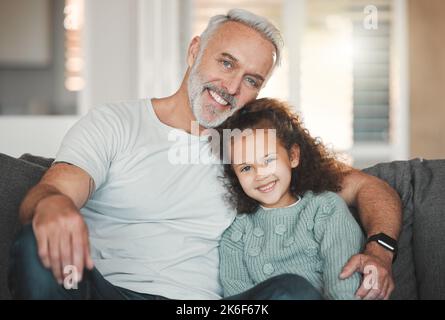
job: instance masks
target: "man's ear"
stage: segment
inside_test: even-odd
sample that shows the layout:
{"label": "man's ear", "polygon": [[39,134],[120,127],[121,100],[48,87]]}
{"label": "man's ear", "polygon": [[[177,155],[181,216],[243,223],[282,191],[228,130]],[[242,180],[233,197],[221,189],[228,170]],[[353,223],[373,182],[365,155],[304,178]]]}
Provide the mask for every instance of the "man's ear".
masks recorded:
{"label": "man's ear", "polygon": [[189,68],[191,68],[196,60],[197,56],[199,52],[201,43],[201,39],[199,36],[195,36],[192,40],[189,46],[188,52],[187,61]]}
{"label": "man's ear", "polygon": [[299,165],[300,161],[300,147],[296,144],[295,144],[291,147],[290,154],[290,160],[291,166],[292,168],[296,168]]}

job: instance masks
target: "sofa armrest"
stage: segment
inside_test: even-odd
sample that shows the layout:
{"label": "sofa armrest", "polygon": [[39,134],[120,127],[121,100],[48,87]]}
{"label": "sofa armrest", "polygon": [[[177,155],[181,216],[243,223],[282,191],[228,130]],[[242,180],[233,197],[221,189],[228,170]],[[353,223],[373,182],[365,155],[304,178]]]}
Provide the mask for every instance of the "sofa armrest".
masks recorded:
{"label": "sofa armrest", "polygon": [[10,299],[9,292],[7,288],[7,272],[9,261],[9,249],[14,237],[20,226],[18,215],[18,210],[21,202],[29,189],[36,184],[47,169],[47,168],[19,159],[14,158],[0,153],[0,245],[0,299]]}
{"label": "sofa armrest", "polygon": [[444,234],[445,226],[445,160],[425,160],[417,159],[411,161],[411,165],[413,188],[414,221],[413,230],[413,243],[415,266],[417,276],[419,299],[445,299],[445,238]]}

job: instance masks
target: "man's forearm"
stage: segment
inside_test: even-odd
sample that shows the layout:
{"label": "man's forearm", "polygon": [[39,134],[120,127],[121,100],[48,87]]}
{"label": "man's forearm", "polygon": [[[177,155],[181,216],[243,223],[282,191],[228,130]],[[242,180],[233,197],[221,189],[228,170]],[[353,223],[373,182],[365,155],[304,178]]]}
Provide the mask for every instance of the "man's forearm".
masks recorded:
{"label": "man's forearm", "polygon": [[402,211],[400,198],[394,189],[389,186],[386,182],[377,178],[363,173],[355,169],[351,169],[346,173],[342,184],[343,188],[341,195],[346,201],[350,205],[354,206],[358,209],[360,220],[368,236],[382,232],[396,239],[398,238],[400,232]]}
{"label": "man's forearm", "polygon": [[[347,201],[349,205],[355,206],[358,209],[360,220],[365,230],[367,237],[380,233],[384,233],[393,238],[398,239],[401,227],[401,220],[402,214],[401,201],[396,191],[389,186],[386,182],[377,178],[363,173],[355,169],[351,169],[346,173],[342,183],[343,189],[341,192],[342,197]],[[366,245],[365,252],[383,259],[388,263],[392,262],[393,254],[374,242],[371,242]]]}
{"label": "man's forearm", "polygon": [[368,176],[365,183],[362,184],[357,193],[357,206],[362,223],[369,237],[370,236],[382,232],[390,236],[395,239],[397,239],[399,235],[401,227],[402,212],[401,201],[396,191],[385,182],[372,176]]}
{"label": "man's forearm", "polygon": [[[401,201],[397,193],[384,181],[351,168],[345,168],[342,184],[342,189],[340,193],[349,206],[355,206],[358,210],[360,219],[368,237],[380,233],[384,233],[397,240],[401,229],[402,211]],[[392,264],[394,260],[394,254],[379,244],[375,240],[367,243],[363,252],[352,257],[345,266],[340,276],[342,279],[350,277],[354,272],[359,271],[365,275],[364,279],[359,289],[357,290],[356,295],[363,299],[388,299],[391,293],[394,289],[394,281],[392,277]],[[369,286],[369,281],[373,281],[372,287]],[[366,268],[370,266],[374,267],[371,270]]]}

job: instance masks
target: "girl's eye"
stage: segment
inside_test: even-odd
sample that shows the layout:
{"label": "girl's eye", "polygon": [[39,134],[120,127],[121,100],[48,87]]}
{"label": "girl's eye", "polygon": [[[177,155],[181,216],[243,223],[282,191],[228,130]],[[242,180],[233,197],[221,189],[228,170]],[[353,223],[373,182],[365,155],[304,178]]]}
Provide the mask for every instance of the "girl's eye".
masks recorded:
{"label": "girl's eye", "polygon": [[251,167],[252,166],[245,166],[239,171],[243,172],[247,172],[250,171]]}
{"label": "girl's eye", "polygon": [[268,164],[276,160],[276,158],[267,158],[266,160],[265,158],[265,163]]}
{"label": "girl's eye", "polygon": [[258,82],[253,78],[249,77],[247,77],[246,80],[250,86],[255,87],[253,88],[258,88],[259,86]]}

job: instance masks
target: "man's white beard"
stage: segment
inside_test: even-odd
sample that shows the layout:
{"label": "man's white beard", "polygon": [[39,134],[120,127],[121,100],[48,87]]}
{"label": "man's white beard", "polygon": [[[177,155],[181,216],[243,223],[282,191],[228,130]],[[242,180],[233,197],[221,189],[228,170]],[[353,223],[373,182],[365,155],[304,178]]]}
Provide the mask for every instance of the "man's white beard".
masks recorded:
{"label": "man's white beard", "polygon": [[198,122],[202,127],[209,128],[213,128],[218,126],[222,123],[235,112],[238,108],[232,106],[229,110],[222,112],[218,110],[210,104],[203,107],[202,98],[204,90],[204,82],[201,77],[198,71],[198,67],[201,61],[200,57],[198,57],[190,72],[190,75],[188,81],[188,92],[189,98],[193,113]]}

